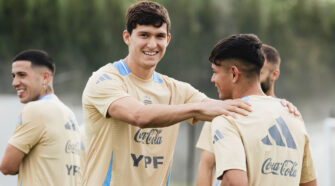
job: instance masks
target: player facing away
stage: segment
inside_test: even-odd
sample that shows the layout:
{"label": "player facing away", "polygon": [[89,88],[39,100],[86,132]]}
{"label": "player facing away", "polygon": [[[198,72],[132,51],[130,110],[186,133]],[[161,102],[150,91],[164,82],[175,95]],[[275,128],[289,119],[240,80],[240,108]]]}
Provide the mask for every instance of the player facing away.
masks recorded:
{"label": "player facing away", "polygon": [[167,10],[157,3],[148,1],[141,1],[129,6],[126,17],[126,29],[123,33],[123,39],[129,50],[128,55],[124,58],[104,66],[95,72],[89,79],[83,93],[83,107],[85,123],[87,155],[82,178],[84,186],[102,185],[106,186],[113,185],[123,186],[134,185],[145,185],[164,186],[169,184],[173,154],[179,128],[179,122],[187,119],[204,120],[210,120],[220,114],[232,115],[236,112],[247,115],[249,109],[247,104],[241,100],[227,101],[214,100],[210,99],[187,83],[176,80],[155,71],[156,66],[163,56],[171,38],[170,29],[170,20]]}
{"label": "player facing away", "polygon": [[46,52],[38,50],[25,50],[18,54],[13,60],[12,66],[13,86],[16,91],[21,103],[25,104],[19,116],[16,128],[8,143],[0,168],[1,172],[6,175],[8,174],[13,175],[18,174],[18,186],[48,185],[49,186],[75,186],[80,185],[80,137],[79,128],[75,117],[72,111],[65,105],[61,102],[53,92],[53,80],[55,72],[55,65],[52,59]]}
{"label": "player facing away", "polygon": [[[211,122],[206,122],[204,124],[197,143],[197,148],[201,149],[201,156],[199,164],[197,178],[196,182],[197,186],[215,186],[220,184],[220,180],[217,180],[215,174],[215,159],[211,131]],[[275,81],[279,78],[281,58],[277,50],[273,47],[269,45],[262,44],[262,51],[264,58],[264,64],[261,70],[260,77],[261,86],[264,93],[269,96],[275,97],[274,90]]]}
{"label": "player facing away", "polygon": [[222,115],[213,119],[212,124],[212,137],[215,155],[216,165],[216,178],[222,179],[221,186],[231,185],[246,186],[266,186],[270,185],[275,186],[296,186],[300,184],[302,186],[309,186],[316,185],[316,179],[315,172],[309,145],[309,139],[303,121],[301,117],[296,117],[289,113],[287,109],[280,104],[279,100],[270,96],[266,96],[263,92],[260,85],[260,71],[263,65],[264,59],[261,50],[261,43],[257,36],[250,34],[239,34],[230,36],[218,42],[213,49],[209,59],[212,64],[213,73],[211,81],[214,83],[218,90],[220,99],[241,98],[248,101],[252,106],[253,112],[246,116],[239,115],[234,118]]}

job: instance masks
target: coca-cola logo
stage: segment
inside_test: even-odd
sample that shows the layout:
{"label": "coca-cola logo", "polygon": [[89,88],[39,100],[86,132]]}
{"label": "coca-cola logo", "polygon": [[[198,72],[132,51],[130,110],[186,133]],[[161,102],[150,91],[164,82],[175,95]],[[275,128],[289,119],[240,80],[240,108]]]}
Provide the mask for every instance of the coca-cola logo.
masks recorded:
{"label": "coca-cola logo", "polygon": [[160,136],[162,132],[162,130],[158,129],[152,129],[148,131],[140,129],[139,128],[134,137],[134,141],[138,143],[147,144],[161,144],[162,142],[162,136]]}
{"label": "coca-cola logo", "polygon": [[71,140],[68,140],[65,147],[65,151],[66,153],[70,153],[79,155],[80,153],[80,144],[79,142],[73,143],[72,144]]}
{"label": "coca-cola logo", "polygon": [[291,160],[286,160],[283,162],[274,162],[273,163],[272,158],[269,158],[264,161],[262,166],[262,170],[261,170],[263,174],[270,174],[283,176],[296,177],[296,175],[298,167],[297,168],[298,163]]}

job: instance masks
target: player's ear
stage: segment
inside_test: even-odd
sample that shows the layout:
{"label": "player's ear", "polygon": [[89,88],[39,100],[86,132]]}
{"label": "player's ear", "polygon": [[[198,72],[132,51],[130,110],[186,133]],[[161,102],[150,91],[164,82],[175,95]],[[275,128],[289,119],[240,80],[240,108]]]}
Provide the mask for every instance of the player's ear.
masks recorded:
{"label": "player's ear", "polygon": [[168,33],[167,38],[167,46],[168,46],[171,39],[171,35],[172,34]]}
{"label": "player's ear", "polygon": [[272,75],[274,80],[277,80],[278,79],[280,74],[280,70],[277,69],[273,71]]}
{"label": "player's ear", "polygon": [[123,39],[125,43],[125,44],[129,45],[129,41],[130,37],[131,34],[126,30],[124,30],[123,33]]}
{"label": "player's ear", "polygon": [[47,85],[48,84],[50,80],[51,74],[47,69],[46,71],[44,71],[42,75],[43,75],[43,84]]}
{"label": "player's ear", "polygon": [[236,67],[235,65],[231,67],[231,71],[232,79],[233,83],[235,83],[239,80],[240,76],[240,73],[238,67],[237,69],[237,65]]}

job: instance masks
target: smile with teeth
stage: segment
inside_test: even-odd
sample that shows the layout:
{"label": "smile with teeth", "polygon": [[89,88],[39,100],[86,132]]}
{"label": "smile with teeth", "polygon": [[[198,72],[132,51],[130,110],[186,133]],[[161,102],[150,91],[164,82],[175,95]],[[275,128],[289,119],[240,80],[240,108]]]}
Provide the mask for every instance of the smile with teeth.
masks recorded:
{"label": "smile with teeth", "polygon": [[147,51],[142,52],[146,55],[153,56],[157,54],[159,52],[155,51],[151,52]]}
{"label": "smile with teeth", "polygon": [[18,91],[17,89],[17,95],[20,96],[23,94],[24,90],[23,89],[19,89]]}

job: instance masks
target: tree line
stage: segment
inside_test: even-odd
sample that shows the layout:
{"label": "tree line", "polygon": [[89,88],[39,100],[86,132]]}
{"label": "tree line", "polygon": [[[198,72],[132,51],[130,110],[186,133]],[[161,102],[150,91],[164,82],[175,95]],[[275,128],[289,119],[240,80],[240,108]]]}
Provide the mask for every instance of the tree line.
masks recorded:
{"label": "tree line", "polygon": [[[242,33],[254,33],[264,42],[277,48],[282,58],[281,75],[277,85],[277,94],[298,102],[315,97],[321,97],[334,98],[335,62],[335,44],[335,3],[327,0],[218,0],[157,0],[168,9],[172,24],[172,39],[168,47],[166,55],[158,66],[158,71],[184,81],[189,82],[212,97],[216,97],[216,90],[210,82],[211,72],[208,57],[210,50],[217,41],[231,34]],[[80,93],[91,73],[104,64],[123,58],[127,53],[127,48],[122,39],[122,32],[125,27],[125,15],[127,8],[136,0],[24,0],[0,0],[0,64],[0,93],[11,93],[10,80],[11,58],[20,51],[29,48],[43,49],[50,53],[56,62],[57,67],[56,84],[56,92],[65,92]]]}

